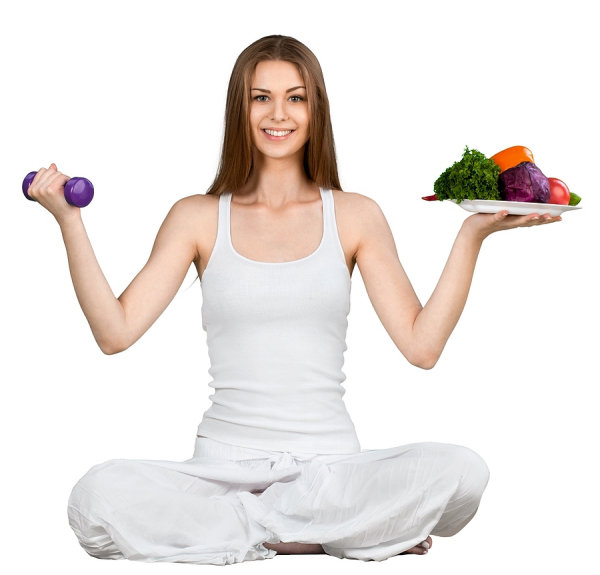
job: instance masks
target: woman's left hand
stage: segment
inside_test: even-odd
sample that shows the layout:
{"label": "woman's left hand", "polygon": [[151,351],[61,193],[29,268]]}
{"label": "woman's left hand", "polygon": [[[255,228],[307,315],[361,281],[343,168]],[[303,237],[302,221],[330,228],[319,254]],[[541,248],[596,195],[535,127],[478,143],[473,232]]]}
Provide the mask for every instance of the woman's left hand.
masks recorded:
{"label": "woman's left hand", "polygon": [[553,217],[548,214],[543,214],[543,207],[538,215],[537,213],[526,215],[509,215],[507,209],[494,214],[473,214],[466,219],[463,226],[483,240],[492,233],[503,230],[511,229],[519,227],[529,227],[548,224],[563,220],[560,216]]}

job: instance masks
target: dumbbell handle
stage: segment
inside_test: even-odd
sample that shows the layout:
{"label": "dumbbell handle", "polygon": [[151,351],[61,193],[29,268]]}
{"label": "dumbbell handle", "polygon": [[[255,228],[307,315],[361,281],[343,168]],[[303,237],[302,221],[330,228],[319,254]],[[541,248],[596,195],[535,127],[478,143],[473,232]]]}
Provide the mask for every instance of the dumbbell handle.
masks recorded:
{"label": "dumbbell handle", "polygon": [[[75,177],[69,179],[66,183],[64,189],[64,196],[67,202],[72,205],[81,208],[86,206],[92,201],[94,194],[94,187],[90,180],[82,177]],[[23,179],[22,190],[26,198],[30,200],[35,201],[27,192],[37,172],[33,170]]]}

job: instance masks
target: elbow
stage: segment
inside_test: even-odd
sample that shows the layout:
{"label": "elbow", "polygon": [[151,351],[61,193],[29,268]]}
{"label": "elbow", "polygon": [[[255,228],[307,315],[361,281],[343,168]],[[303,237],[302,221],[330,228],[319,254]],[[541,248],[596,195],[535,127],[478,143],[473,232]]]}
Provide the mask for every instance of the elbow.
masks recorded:
{"label": "elbow", "polygon": [[121,352],[123,350],[119,349],[105,346],[100,346],[101,352],[105,355],[114,355]]}
{"label": "elbow", "polygon": [[99,344],[100,349],[104,355],[114,355],[124,350],[124,348],[116,346],[109,344]]}
{"label": "elbow", "polygon": [[407,355],[407,360],[414,366],[420,368],[424,370],[429,370],[433,368],[437,363],[440,357],[440,353],[423,351],[417,352]]}
{"label": "elbow", "polygon": [[414,361],[409,360],[411,364],[424,370],[429,370],[433,368],[436,364],[437,362],[437,358],[433,358],[435,359],[431,359],[413,360]]}
{"label": "elbow", "polygon": [[115,355],[125,350],[130,346],[123,342],[115,339],[103,340],[96,340],[99,347],[103,354],[108,355]]}

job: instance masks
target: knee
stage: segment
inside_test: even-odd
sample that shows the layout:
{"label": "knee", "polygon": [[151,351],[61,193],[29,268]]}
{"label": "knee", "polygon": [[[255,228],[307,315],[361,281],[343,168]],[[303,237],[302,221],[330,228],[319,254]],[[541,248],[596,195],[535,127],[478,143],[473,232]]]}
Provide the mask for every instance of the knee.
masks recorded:
{"label": "knee", "polygon": [[462,463],[461,484],[462,490],[465,495],[470,497],[479,502],[488,483],[490,475],[489,469],[486,463],[481,456],[474,451],[465,447],[460,447],[460,458]]}
{"label": "knee", "polygon": [[[438,457],[450,479],[456,483],[457,487],[456,497],[460,499],[471,499],[474,504],[478,504],[487,485],[490,475],[489,468],[481,456],[469,448],[457,445],[447,444],[430,444],[433,450],[432,457]],[[440,450],[442,455],[440,459]]]}
{"label": "knee", "polygon": [[102,505],[108,496],[108,492],[115,483],[115,476],[121,472],[129,463],[125,460],[114,459],[94,466],[76,483],[71,492],[68,505],[69,510],[74,509],[88,513]]}
{"label": "knee", "polygon": [[110,510],[111,488],[115,486],[114,475],[128,463],[124,460],[111,460],[94,466],[76,483],[71,492],[68,503],[67,510],[69,524],[77,537],[81,546],[89,555],[102,559],[123,559],[123,555],[114,542],[109,528],[110,520]]}
{"label": "knee", "polygon": [[484,491],[489,479],[489,469],[484,460],[475,452],[468,448],[449,444],[446,448],[447,456],[447,470],[453,488],[439,521],[430,534],[442,536],[452,536],[462,529],[476,514]]}

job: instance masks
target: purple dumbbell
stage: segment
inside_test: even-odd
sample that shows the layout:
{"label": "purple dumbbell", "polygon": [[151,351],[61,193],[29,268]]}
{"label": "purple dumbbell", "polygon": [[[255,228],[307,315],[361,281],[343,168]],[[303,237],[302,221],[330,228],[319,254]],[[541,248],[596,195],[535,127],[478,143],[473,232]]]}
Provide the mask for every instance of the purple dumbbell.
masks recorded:
{"label": "purple dumbbell", "polygon": [[[64,189],[64,196],[67,202],[72,205],[81,208],[86,206],[92,201],[94,194],[94,187],[90,180],[83,177],[73,177],[66,182]],[[28,190],[37,172],[33,170],[23,179],[22,190],[26,198],[32,201],[36,201],[28,195]]]}

